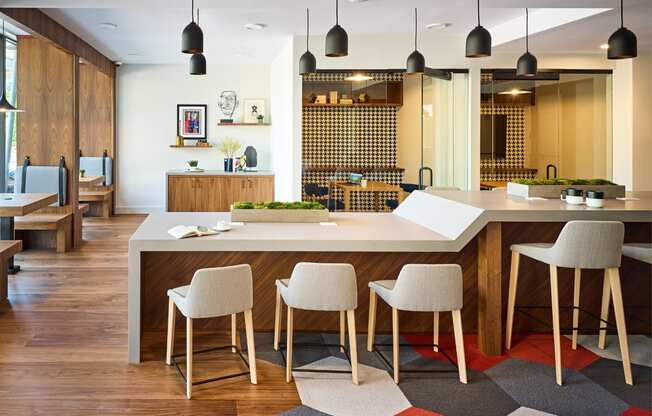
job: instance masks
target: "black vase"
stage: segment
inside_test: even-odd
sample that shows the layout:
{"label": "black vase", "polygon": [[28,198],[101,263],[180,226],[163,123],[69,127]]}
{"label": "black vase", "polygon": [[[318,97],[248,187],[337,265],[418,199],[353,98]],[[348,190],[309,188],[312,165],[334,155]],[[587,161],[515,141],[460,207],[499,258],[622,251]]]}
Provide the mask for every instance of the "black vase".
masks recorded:
{"label": "black vase", "polygon": [[232,172],[233,170],[233,158],[224,158],[224,171],[227,172]]}

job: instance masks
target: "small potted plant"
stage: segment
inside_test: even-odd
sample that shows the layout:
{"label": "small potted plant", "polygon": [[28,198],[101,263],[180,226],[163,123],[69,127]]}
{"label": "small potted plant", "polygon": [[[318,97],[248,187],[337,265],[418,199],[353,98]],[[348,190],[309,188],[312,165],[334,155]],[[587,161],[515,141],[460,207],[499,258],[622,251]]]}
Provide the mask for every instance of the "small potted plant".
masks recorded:
{"label": "small potted plant", "polygon": [[197,170],[198,168],[198,163],[200,163],[196,160],[190,160],[187,162],[190,168],[190,170]]}
{"label": "small potted plant", "polygon": [[85,176],[85,171],[84,169],[80,169],[80,177],[84,178]]}
{"label": "small potted plant", "polygon": [[234,168],[233,158],[235,153],[241,148],[241,144],[236,139],[229,137],[225,137],[219,142],[218,149],[220,152],[226,156],[224,160],[224,171],[229,172],[233,172]]}
{"label": "small potted plant", "polygon": [[264,116],[262,114],[257,116],[258,124],[263,124],[264,118]]}

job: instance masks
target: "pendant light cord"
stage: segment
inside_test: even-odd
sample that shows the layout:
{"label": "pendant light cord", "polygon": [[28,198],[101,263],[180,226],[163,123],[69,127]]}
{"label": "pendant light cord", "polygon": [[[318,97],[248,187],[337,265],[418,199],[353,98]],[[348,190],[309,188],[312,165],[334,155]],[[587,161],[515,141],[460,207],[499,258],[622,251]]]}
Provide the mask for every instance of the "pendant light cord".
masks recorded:
{"label": "pendant light cord", "polygon": [[191,19],[193,23],[194,21],[194,0],[191,0]]}
{"label": "pendant light cord", "polygon": [[529,21],[528,8],[526,8],[526,52],[529,52]]}
{"label": "pendant light cord", "polygon": [[307,15],[307,22],[306,43],[306,47],[308,52],[309,50],[309,36],[310,32],[309,27],[310,29],[309,23],[310,25],[309,12],[309,8],[306,9]]}
{"label": "pendant light cord", "polygon": [[480,24],[480,0],[477,0],[477,14],[478,22],[478,26],[482,26]]}
{"label": "pendant light cord", "polygon": [[621,28],[624,27],[624,21],[623,16],[624,12],[623,7],[623,0],[620,1],[621,11],[620,15],[621,21]]}
{"label": "pendant light cord", "polygon": [[338,0],[336,0],[336,25],[340,24],[339,23],[339,4]]}
{"label": "pendant light cord", "polygon": [[418,48],[417,47],[417,38],[418,30],[417,13],[417,8],[415,8],[415,52]]}

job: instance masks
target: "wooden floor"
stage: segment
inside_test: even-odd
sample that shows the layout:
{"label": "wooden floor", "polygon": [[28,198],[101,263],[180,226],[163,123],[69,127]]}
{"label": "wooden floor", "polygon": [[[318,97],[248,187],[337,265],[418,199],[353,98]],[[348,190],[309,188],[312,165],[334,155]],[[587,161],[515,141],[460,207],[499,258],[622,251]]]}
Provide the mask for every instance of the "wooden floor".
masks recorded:
{"label": "wooden floor", "polygon": [[[151,360],[139,365],[127,365],[127,259],[128,239],[145,217],[139,216],[118,216],[107,220],[93,218],[84,220],[84,244],[80,249],[60,255],[53,250],[23,252],[15,258],[24,270],[9,278],[9,303],[0,306],[0,415],[87,415],[91,414],[186,415],[254,415],[277,414],[300,404],[294,384],[285,384],[283,369],[258,360],[258,386],[253,387],[245,377],[197,386],[190,401],[185,399],[185,386],[176,371],[154,357],[163,357],[162,346],[153,344]],[[203,360],[195,359],[196,377],[213,370],[227,372],[240,369],[234,355],[228,353]],[[227,343],[226,333],[213,336],[200,336],[195,340],[196,348]],[[177,352],[184,352],[183,327],[177,333]]]}

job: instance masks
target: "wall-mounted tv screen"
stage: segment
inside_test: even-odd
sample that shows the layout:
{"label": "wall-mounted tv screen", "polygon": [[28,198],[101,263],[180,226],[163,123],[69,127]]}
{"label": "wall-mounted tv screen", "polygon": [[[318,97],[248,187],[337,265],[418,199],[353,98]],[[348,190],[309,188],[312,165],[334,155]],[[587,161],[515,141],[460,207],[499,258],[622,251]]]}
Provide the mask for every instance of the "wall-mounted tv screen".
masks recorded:
{"label": "wall-mounted tv screen", "polygon": [[506,159],[507,126],[507,115],[481,115],[481,159]]}

